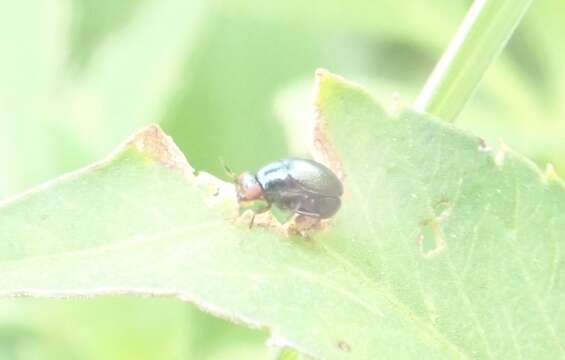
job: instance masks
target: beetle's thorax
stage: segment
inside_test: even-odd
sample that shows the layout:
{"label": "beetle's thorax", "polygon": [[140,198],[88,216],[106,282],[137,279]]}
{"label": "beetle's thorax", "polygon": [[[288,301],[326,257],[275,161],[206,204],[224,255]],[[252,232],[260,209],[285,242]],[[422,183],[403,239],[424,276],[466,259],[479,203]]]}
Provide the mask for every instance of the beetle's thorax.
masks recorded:
{"label": "beetle's thorax", "polygon": [[294,188],[293,180],[289,174],[285,163],[281,161],[274,162],[260,169],[257,173],[256,178],[264,190],[264,196],[271,202],[275,202],[282,196],[284,197],[286,193]]}

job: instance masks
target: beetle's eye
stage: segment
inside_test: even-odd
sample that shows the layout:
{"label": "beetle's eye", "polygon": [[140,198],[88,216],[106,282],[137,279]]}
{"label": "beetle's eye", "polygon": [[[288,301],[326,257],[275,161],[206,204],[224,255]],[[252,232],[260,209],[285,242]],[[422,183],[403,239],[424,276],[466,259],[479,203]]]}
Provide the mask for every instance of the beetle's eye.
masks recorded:
{"label": "beetle's eye", "polygon": [[249,173],[243,173],[239,178],[237,183],[239,200],[255,200],[260,198],[263,194],[263,189],[254,176]]}
{"label": "beetle's eye", "polygon": [[257,199],[261,197],[263,192],[261,186],[257,183],[251,183],[246,185],[245,190],[245,198],[248,200],[252,200]]}

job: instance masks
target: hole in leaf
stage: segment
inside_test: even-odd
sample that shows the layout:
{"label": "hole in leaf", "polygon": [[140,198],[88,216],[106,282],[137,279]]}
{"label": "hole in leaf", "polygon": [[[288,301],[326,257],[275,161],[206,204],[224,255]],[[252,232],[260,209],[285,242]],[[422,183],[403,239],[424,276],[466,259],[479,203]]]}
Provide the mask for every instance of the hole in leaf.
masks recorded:
{"label": "hole in leaf", "polygon": [[437,255],[443,251],[446,247],[445,239],[441,228],[438,221],[436,219],[432,219],[421,224],[420,227],[420,232],[418,236],[418,240],[420,247],[421,254],[425,257],[432,257]]}
{"label": "hole in leaf", "polygon": [[429,223],[421,226],[419,238],[420,246],[422,254],[428,254],[433,251],[436,247],[436,236],[434,232],[433,226]]}

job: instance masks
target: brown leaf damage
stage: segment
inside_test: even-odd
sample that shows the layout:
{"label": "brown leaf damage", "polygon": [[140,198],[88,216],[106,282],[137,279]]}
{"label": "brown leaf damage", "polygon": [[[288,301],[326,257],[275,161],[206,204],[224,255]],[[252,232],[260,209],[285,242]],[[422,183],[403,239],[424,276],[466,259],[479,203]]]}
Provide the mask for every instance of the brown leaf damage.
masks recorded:
{"label": "brown leaf damage", "polygon": [[[194,170],[190,165],[182,152],[175,143],[170,136],[166,135],[159,125],[155,124],[151,124],[132,135],[125,143],[125,147],[135,147],[141,153],[147,156],[154,161],[161,163],[168,167],[176,168],[188,174],[194,174]],[[123,150],[119,148],[118,152]]]}
{"label": "brown leaf damage", "polygon": [[314,111],[312,131],[312,153],[316,161],[317,161],[326,165],[335,172],[339,179],[343,181],[345,176],[341,160],[329,136],[328,126],[321,108],[320,99],[320,91],[322,84],[325,80],[336,76],[323,69],[318,69],[316,72],[314,91]]}

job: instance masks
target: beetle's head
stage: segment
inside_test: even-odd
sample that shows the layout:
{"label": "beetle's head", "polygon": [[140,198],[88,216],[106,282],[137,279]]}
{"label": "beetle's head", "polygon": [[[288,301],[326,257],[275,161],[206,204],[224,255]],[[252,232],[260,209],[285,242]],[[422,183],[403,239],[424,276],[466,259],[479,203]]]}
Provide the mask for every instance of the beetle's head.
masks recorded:
{"label": "beetle's head", "polygon": [[259,199],[263,197],[264,192],[262,187],[254,175],[249,172],[245,172],[238,176],[235,182],[238,199],[240,201],[251,201]]}

